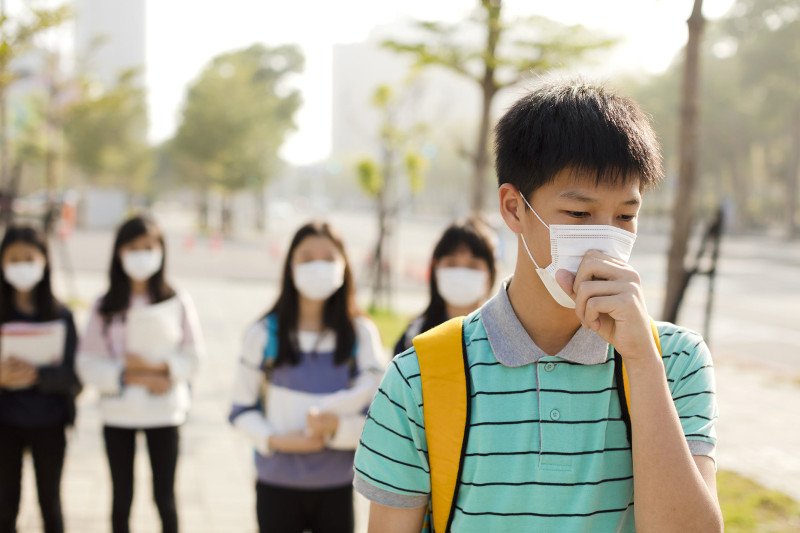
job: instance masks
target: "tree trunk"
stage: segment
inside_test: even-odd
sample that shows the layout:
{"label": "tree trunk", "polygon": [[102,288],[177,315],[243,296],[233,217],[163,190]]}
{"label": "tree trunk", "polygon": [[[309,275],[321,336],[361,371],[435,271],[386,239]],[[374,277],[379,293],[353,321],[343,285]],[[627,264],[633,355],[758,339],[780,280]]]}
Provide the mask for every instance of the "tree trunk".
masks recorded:
{"label": "tree trunk", "polygon": [[6,92],[4,88],[0,88],[0,188],[7,188],[9,179],[9,154],[7,132],[8,134],[7,121],[7,115]]}
{"label": "tree trunk", "polygon": [[23,166],[21,161],[18,158],[10,172],[8,181],[3,197],[2,224],[6,227],[12,223],[14,218],[14,204],[19,192],[19,186],[22,176]]}
{"label": "tree trunk", "polygon": [[387,224],[388,215],[387,202],[387,190],[385,185],[378,197],[378,234],[373,257],[373,275],[372,298],[370,308],[373,312],[386,306],[386,283],[384,265],[387,246],[388,225]]}
{"label": "tree trunk", "polygon": [[484,61],[485,65],[483,77],[480,81],[482,100],[481,118],[475,152],[473,157],[472,195],[471,208],[474,214],[480,214],[485,208],[486,169],[488,161],[488,147],[490,130],[492,102],[497,91],[494,60],[496,56],[496,50],[502,29],[500,22],[500,16],[502,5],[502,0],[483,0],[482,4],[486,12],[487,36]]}
{"label": "tree trunk", "polygon": [[696,191],[699,144],[699,77],[700,45],[705,21],[702,14],[703,0],[695,0],[692,13],[687,22],[689,35],[686,47],[682,87],[682,96],[679,147],[680,164],[677,188],[672,214],[672,232],[668,261],[667,284],[664,305],[662,313],[665,320],[675,322],[683,295],[686,288],[688,275],[684,263],[694,217],[694,199]]}
{"label": "tree trunk", "polygon": [[[9,194],[9,152],[8,129],[8,118],[7,83],[5,79],[0,82],[0,194],[4,193]],[[0,19],[2,19],[2,31],[0,31],[0,40],[5,44],[6,36],[5,30],[8,22],[6,19],[6,4],[5,0],[0,0]],[[10,64],[3,62],[0,71],[0,75],[6,76],[10,74]]]}
{"label": "tree trunk", "polygon": [[798,182],[800,179],[800,107],[797,108],[792,129],[790,156],[791,160],[789,165],[787,177],[787,186],[786,190],[787,194],[787,238],[792,239],[797,238],[800,234],[800,228],[797,223],[798,200],[800,184]]}

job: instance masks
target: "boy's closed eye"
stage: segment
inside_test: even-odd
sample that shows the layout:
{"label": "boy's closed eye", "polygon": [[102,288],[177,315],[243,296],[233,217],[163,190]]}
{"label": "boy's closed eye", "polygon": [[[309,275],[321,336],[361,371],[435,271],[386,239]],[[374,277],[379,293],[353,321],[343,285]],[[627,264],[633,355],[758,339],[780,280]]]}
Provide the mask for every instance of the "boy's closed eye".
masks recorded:
{"label": "boy's closed eye", "polygon": [[568,211],[564,211],[564,213],[573,218],[583,219],[591,216],[592,215],[588,212],[578,211],[572,211],[566,210]]}
{"label": "boy's closed eye", "polygon": [[[590,212],[576,211],[564,211],[564,213],[573,218],[580,219],[584,219],[589,218],[592,216]],[[637,218],[637,214],[624,214],[618,216],[618,219],[624,222],[632,222]]]}

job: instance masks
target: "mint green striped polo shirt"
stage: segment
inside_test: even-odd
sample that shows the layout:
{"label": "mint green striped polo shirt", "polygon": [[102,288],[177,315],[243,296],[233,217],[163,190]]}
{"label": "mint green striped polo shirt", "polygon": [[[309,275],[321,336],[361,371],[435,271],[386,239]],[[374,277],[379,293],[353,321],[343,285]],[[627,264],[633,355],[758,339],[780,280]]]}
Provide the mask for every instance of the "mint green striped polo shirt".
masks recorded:
{"label": "mint green striped polo shirt", "polygon": [[[518,531],[634,531],[632,458],[614,376],[613,349],[591,330],[580,329],[560,353],[550,357],[532,342],[513,311],[506,292],[507,282],[495,297],[465,320],[465,338],[472,390],[469,436],[452,527],[455,532]],[[368,499],[391,507],[412,508],[427,505],[431,491],[419,366],[414,348],[395,356],[372,403],[355,458],[354,488]],[[658,323],[666,375],[691,454],[715,457],[717,409],[711,357],[700,335],[668,323]]]}

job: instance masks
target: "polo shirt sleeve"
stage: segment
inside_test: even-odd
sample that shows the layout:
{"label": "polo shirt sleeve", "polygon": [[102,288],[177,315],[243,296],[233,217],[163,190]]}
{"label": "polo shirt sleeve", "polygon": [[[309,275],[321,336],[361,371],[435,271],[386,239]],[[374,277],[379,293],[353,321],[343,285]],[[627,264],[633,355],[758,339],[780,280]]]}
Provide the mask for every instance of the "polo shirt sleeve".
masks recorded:
{"label": "polo shirt sleeve", "polygon": [[692,455],[704,455],[715,459],[715,451],[717,440],[715,425],[718,417],[718,411],[713,363],[709,349],[700,334],[669,324],[661,330],[662,354],[666,370],[670,391],[679,416],[683,431]]}
{"label": "polo shirt sleeve", "polygon": [[384,375],[376,395],[370,407],[354,461],[354,488],[367,499],[383,505],[399,508],[416,508],[428,505],[430,490],[430,475],[422,409],[420,373],[416,354],[412,348],[395,357]]}

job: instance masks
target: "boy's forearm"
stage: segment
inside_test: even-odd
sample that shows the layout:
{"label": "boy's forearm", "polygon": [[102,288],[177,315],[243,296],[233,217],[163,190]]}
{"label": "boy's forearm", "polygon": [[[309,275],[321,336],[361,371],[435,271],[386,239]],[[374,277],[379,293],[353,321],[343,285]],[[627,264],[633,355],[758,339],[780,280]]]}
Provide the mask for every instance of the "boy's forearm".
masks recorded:
{"label": "boy's forearm", "polygon": [[415,508],[394,508],[371,502],[370,507],[368,529],[368,533],[418,533],[422,528],[427,507]]}
{"label": "boy's forearm", "polygon": [[689,450],[667,383],[663,365],[657,353],[651,358],[626,363],[630,384],[631,417],[633,440],[633,458],[636,526],[638,531],[673,531],[677,532],[692,531],[714,532],[723,530],[721,514],[716,496],[705,482]]}

